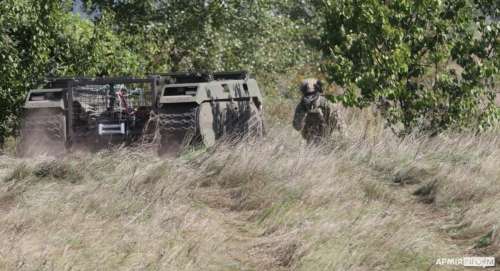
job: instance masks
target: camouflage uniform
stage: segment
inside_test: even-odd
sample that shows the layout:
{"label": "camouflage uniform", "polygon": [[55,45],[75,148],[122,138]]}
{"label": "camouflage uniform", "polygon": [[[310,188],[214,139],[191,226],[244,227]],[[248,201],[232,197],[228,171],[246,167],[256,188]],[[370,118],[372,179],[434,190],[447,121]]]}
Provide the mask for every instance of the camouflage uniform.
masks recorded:
{"label": "camouflage uniform", "polygon": [[319,144],[335,130],[342,132],[345,126],[341,114],[341,106],[334,104],[320,94],[321,92],[321,86],[318,80],[312,79],[308,79],[303,82],[301,89],[304,94],[303,98],[296,108],[293,122],[293,126],[296,130],[301,131],[303,137],[308,143]]}

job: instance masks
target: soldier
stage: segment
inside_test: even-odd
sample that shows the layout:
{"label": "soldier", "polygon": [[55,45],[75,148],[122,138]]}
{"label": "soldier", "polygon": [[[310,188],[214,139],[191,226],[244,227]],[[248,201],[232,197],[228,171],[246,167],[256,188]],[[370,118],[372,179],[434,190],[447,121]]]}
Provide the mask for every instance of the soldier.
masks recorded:
{"label": "soldier", "polygon": [[341,108],[331,102],[322,95],[322,85],[320,80],[314,79],[307,79],[302,82],[300,89],[303,95],[302,99],[296,108],[293,123],[293,127],[298,131],[300,131],[304,139],[310,144],[317,144],[323,142],[325,138],[332,134],[333,130],[343,131],[345,126],[341,115]]}

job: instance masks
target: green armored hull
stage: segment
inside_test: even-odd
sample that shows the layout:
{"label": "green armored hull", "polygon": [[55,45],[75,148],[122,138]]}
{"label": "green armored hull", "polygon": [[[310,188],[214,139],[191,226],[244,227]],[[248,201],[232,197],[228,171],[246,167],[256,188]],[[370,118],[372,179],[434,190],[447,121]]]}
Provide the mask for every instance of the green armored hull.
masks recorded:
{"label": "green armored hull", "polygon": [[235,73],[197,74],[181,73],[160,75],[161,81],[165,83],[158,98],[158,109],[162,138],[162,151],[177,147],[170,143],[177,142],[184,144],[202,144],[206,146],[211,146],[221,139],[233,140],[248,137],[262,136],[264,129],[262,114],[262,96],[256,81],[248,77],[245,72]]}

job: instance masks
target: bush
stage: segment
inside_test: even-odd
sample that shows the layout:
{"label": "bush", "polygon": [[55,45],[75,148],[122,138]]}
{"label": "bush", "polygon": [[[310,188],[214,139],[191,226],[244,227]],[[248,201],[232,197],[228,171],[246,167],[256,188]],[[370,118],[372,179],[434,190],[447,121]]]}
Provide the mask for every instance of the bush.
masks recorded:
{"label": "bush", "polygon": [[327,57],[325,68],[331,80],[348,88],[343,100],[347,105],[363,107],[373,103],[377,104],[392,127],[402,136],[416,130],[435,133],[448,129],[482,130],[497,125],[500,114],[495,104],[495,78],[500,68],[500,57],[496,51],[499,47],[500,21],[493,19],[499,16],[498,2],[489,0],[431,1],[336,1],[324,1],[325,19],[323,37],[323,50]]}

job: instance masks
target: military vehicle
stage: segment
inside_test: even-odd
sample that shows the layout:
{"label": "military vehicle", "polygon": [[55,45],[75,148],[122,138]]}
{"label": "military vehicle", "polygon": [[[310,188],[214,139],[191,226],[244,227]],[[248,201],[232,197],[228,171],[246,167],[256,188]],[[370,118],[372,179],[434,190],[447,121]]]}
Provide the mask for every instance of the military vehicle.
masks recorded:
{"label": "military vehicle", "polygon": [[[142,136],[144,125],[148,120],[152,106],[152,91],[157,87],[155,78],[138,79],[134,78],[58,78],[50,79],[40,88],[29,91],[24,107],[25,112],[21,132],[21,142],[19,150],[21,154],[43,152],[58,153],[74,146],[86,147],[91,149],[114,143],[131,142]],[[145,93],[140,89],[128,90],[124,84],[133,85],[147,86],[149,92]]]}
{"label": "military vehicle", "polygon": [[24,107],[25,113],[21,131],[21,143],[18,150],[21,155],[30,155],[40,153],[62,153],[68,149],[82,147],[90,149],[99,149],[106,146],[118,144],[131,144],[153,139],[152,133],[160,136],[158,147],[160,153],[176,151],[187,145],[198,145],[213,146],[217,140],[223,138],[234,139],[244,137],[262,136],[264,131],[262,116],[262,97],[256,81],[250,78],[246,72],[226,72],[224,73],[173,73],[152,75],[146,78],[63,78],[49,79],[43,86],[28,93]]}
{"label": "military vehicle", "polygon": [[225,72],[212,74],[204,73],[187,74],[183,73],[160,74],[160,81],[164,83],[160,90],[156,106],[160,122],[161,140],[161,150],[165,151],[179,147],[174,143],[187,144],[202,144],[206,146],[213,146],[218,139],[240,139],[244,137],[261,137],[264,132],[264,124],[262,116],[263,99],[255,79],[250,78],[246,72]]}

